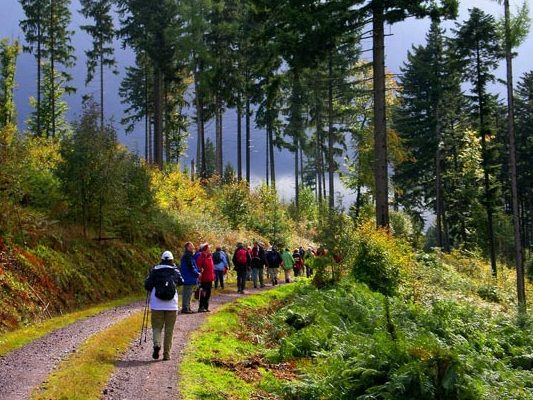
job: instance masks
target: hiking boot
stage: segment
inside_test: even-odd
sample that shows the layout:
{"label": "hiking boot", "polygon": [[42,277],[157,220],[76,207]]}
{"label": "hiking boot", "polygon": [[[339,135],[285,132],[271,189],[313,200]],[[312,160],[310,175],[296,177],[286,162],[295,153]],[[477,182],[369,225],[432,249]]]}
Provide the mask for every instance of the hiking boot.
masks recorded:
{"label": "hiking boot", "polygon": [[170,360],[171,359],[169,354],[165,353],[163,356],[163,360],[166,361]]}
{"label": "hiking boot", "polygon": [[159,359],[159,355],[161,347],[159,346],[154,346],[153,350],[153,354],[152,355],[153,359]]}
{"label": "hiking boot", "polygon": [[260,285],[260,288],[264,288],[265,287],[264,283],[263,285]]}

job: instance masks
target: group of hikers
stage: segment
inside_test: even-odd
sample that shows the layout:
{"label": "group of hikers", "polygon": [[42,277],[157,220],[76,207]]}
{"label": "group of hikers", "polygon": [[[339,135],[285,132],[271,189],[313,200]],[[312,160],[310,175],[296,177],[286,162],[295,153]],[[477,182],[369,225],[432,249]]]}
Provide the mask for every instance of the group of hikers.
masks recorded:
{"label": "group of hikers", "polygon": [[266,280],[270,280],[272,286],[278,285],[278,278],[280,267],[284,273],[285,284],[292,282],[291,274],[295,277],[305,274],[309,278],[312,274],[312,263],[316,253],[310,246],[306,251],[301,246],[292,252],[287,248],[280,252],[276,245],[266,249],[262,242],[255,241],[251,247],[238,242],[231,258],[225,248],[218,245],[213,253],[209,243],[203,243],[195,250],[193,242],[189,242],[185,244],[179,267],[176,264],[172,252],[168,251],[163,252],[159,264],[153,267],[144,283],[150,307],[153,336],[153,358],[159,360],[162,342],[161,337],[164,332],[163,360],[169,360],[174,326],[178,310],[178,286],[183,286],[182,297],[181,314],[192,314],[191,303],[193,295],[199,302],[198,312],[209,312],[209,304],[212,287],[224,289],[225,277],[232,266],[237,275],[237,292],[244,295],[247,281],[251,281],[254,288],[265,288],[265,272],[267,273]]}

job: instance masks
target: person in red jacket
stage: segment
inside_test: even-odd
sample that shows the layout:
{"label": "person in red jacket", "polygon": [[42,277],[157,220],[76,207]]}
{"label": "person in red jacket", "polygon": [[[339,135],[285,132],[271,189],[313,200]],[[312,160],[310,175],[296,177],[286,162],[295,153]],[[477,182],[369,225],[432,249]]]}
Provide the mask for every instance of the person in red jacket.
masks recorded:
{"label": "person in red jacket", "polygon": [[211,294],[212,284],[215,279],[214,265],[212,255],[210,251],[208,243],[204,243],[206,244],[201,245],[202,249],[201,253],[196,261],[198,269],[200,270],[200,274],[199,281],[200,281],[201,293],[199,301],[199,308],[198,312],[209,312],[209,301]]}

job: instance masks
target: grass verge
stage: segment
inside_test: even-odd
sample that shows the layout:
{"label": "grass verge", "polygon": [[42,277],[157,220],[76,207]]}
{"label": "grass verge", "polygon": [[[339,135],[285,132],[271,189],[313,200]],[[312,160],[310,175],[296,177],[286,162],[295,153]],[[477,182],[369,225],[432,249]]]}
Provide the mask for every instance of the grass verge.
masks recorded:
{"label": "grass verge", "polygon": [[271,371],[264,367],[254,358],[262,351],[261,343],[256,342],[250,337],[242,338],[248,333],[243,331],[243,325],[241,319],[248,315],[254,315],[261,318],[261,312],[286,300],[299,291],[305,284],[305,282],[287,285],[282,285],[263,293],[242,298],[224,306],[214,314],[210,316],[197,333],[188,344],[184,358],[179,369],[181,394],[183,400],[204,399],[251,399],[257,391],[257,381],[274,379]]}
{"label": "grass verge", "polygon": [[53,331],[59,329],[75,322],[115,307],[127,304],[141,299],[141,296],[131,296],[121,299],[105,303],[89,308],[57,317],[4,334],[0,336],[0,356],[2,356],[48,334]]}
{"label": "grass verge", "polygon": [[117,360],[127,351],[132,341],[139,332],[139,327],[142,321],[143,312],[138,312],[105,330],[91,337],[70,357],[61,362],[58,368],[32,395],[32,399],[40,400],[47,399],[59,399],[80,400],[100,398],[102,391],[113,371]]}

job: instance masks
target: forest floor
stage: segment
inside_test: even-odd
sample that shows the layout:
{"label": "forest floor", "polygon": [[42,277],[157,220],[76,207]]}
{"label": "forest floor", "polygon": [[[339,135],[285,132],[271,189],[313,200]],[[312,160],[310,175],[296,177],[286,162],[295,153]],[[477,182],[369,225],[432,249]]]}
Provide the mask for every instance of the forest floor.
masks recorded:
{"label": "forest floor", "polygon": [[[57,330],[39,339],[0,358],[0,400],[16,400],[29,399],[33,390],[40,386],[62,361],[78,350],[79,346],[92,336],[115,324],[133,314],[143,310],[144,302],[137,302],[132,304],[115,308],[76,322],[66,327]],[[180,398],[178,387],[178,368],[185,348],[191,336],[205,320],[209,313],[179,314],[174,332],[171,361],[152,360],[151,330],[149,328],[146,342],[139,343],[138,335],[121,359],[116,361],[116,368],[111,378],[101,394],[101,398],[106,400],[149,399],[153,400],[175,398]],[[214,311],[223,304],[233,301],[243,296],[227,289],[223,292],[215,291],[210,303],[210,309]],[[252,295],[265,289],[250,289],[245,292]]]}

